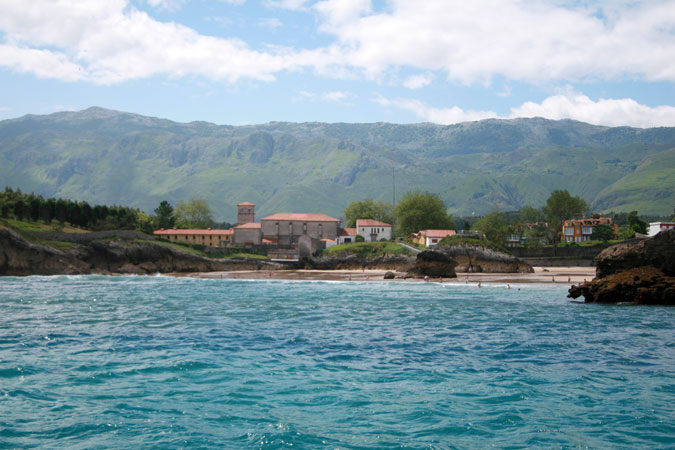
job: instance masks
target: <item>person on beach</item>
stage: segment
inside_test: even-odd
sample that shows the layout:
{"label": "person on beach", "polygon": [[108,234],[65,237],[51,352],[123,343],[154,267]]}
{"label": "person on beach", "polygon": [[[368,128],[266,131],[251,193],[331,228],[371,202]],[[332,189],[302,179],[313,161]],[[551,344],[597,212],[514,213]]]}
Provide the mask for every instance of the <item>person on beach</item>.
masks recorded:
{"label": "person on beach", "polygon": [[427,276],[425,276],[424,279],[425,282],[428,282],[429,281],[429,277]]}
{"label": "person on beach", "polygon": [[511,289],[511,287],[509,283],[507,283],[506,289]]}
{"label": "person on beach", "polygon": [[481,283],[479,280],[477,287],[480,288],[481,288]]}

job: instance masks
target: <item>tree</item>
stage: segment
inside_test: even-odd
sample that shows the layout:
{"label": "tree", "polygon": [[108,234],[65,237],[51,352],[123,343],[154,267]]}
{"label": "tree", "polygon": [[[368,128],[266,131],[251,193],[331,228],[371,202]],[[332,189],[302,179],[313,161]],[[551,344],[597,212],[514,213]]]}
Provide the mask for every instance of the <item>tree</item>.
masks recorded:
{"label": "tree", "polygon": [[174,209],[168,201],[164,200],[159,205],[154,211],[157,216],[157,225],[159,228],[170,229],[174,227],[175,221],[174,213]]}
{"label": "tree", "polygon": [[136,230],[148,234],[152,234],[155,229],[157,229],[157,218],[154,216],[150,216],[143,212],[139,212],[136,217]]}
{"label": "tree", "polygon": [[195,198],[188,202],[179,201],[174,211],[175,221],[175,225],[179,228],[195,228],[195,229],[212,227],[213,221],[212,213],[205,200],[200,198]]}
{"label": "tree", "polygon": [[501,245],[503,244],[509,231],[509,225],[503,213],[496,211],[486,215],[480,219],[473,225],[472,229],[482,231],[487,239],[494,243]]}
{"label": "tree", "polygon": [[539,209],[535,208],[531,206],[524,206],[520,211],[520,220],[525,223],[534,223],[542,221],[545,219],[543,212]]}
{"label": "tree", "polygon": [[591,240],[601,240],[605,242],[614,238],[614,229],[612,226],[604,224],[600,224],[595,226],[594,226],[592,235],[591,236]]}
{"label": "tree", "polygon": [[375,201],[369,198],[363,200],[351,202],[343,212],[346,227],[356,227],[356,219],[372,219],[387,223],[392,224],[393,220],[392,213],[392,206],[386,203],[379,201]]}
{"label": "tree", "polygon": [[647,234],[648,225],[646,221],[640,219],[637,211],[630,211],[627,216],[627,223],[630,228],[636,233]]}
{"label": "tree", "polygon": [[428,192],[413,191],[405,194],[395,209],[395,216],[397,224],[397,234],[405,236],[418,231],[428,229],[454,229],[454,224],[451,217],[447,214],[445,205],[438,194],[432,194]]}
{"label": "tree", "polygon": [[588,210],[588,205],[581,197],[572,197],[567,190],[553,190],[543,209],[549,223],[549,229],[552,233],[554,242],[557,242],[562,226],[562,221],[580,217]]}
{"label": "tree", "polygon": [[23,221],[25,205],[22,199],[20,197],[14,204],[14,214],[17,220],[21,221],[22,219]]}

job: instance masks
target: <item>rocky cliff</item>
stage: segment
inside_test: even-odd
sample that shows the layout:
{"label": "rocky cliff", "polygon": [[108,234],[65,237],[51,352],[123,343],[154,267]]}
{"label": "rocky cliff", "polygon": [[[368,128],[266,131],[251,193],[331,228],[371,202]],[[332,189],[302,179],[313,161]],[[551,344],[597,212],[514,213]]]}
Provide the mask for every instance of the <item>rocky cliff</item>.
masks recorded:
{"label": "rocky cliff", "polygon": [[268,266],[278,269],[280,265],[263,261],[245,260],[216,260],[178,251],[154,242],[146,236],[139,233],[125,232],[108,232],[104,238],[93,233],[78,237],[58,236],[64,240],[73,242],[72,250],[62,251],[47,246],[32,244],[10,230],[0,228],[0,275],[19,275],[88,274],[92,273],[105,274],[121,273],[130,274],[144,274],[180,272],[202,272],[236,270],[255,270]]}
{"label": "rocky cliff", "polygon": [[583,296],[588,303],[623,303],[675,305],[675,229],[659,233],[654,238],[644,239],[634,239],[608,248],[599,254],[596,260],[596,278],[590,282],[570,288],[568,297],[575,298]]}

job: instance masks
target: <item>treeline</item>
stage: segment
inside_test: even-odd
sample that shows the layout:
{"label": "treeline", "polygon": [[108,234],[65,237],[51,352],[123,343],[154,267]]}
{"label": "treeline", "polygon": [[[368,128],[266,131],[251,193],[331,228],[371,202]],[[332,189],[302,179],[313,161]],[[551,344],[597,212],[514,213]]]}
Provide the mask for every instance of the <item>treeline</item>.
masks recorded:
{"label": "treeline", "polygon": [[32,193],[28,194],[22,193],[20,189],[14,190],[7,186],[4,191],[0,193],[0,217],[7,219],[51,223],[55,220],[62,225],[67,223],[78,227],[96,230],[125,229],[136,229],[147,232],[145,224],[148,216],[137,209],[123,206],[91,205],[85,201],[76,201],[60,198],[48,198]]}

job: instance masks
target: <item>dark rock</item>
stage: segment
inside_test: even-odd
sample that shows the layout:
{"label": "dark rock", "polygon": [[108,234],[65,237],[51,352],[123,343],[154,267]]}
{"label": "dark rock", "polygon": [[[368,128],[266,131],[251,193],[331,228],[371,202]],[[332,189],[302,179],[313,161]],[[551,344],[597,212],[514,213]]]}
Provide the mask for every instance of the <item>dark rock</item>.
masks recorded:
{"label": "dark rock", "polygon": [[675,275],[675,230],[669,230],[660,233],[653,237],[646,239],[634,239],[614,245],[602,251],[596,258],[596,276],[600,278],[632,268],[646,266],[652,266],[669,275]]}
{"label": "dark rock", "polygon": [[324,270],[351,270],[372,269],[405,271],[412,267],[415,261],[414,257],[402,256],[382,256],[370,258],[366,258],[353,255],[347,255],[345,256],[335,256],[316,258],[309,258],[303,261],[303,266],[305,269]]}
{"label": "dark rock", "polygon": [[433,277],[454,278],[457,276],[455,270],[457,263],[455,260],[449,257],[445,253],[429,250],[418,253],[414,266],[408,270],[408,273],[414,276],[422,277],[426,276]]}
{"label": "dark rock", "polygon": [[612,246],[601,252],[596,259],[596,278],[590,282],[570,288],[568,297],[575,298],[583,296],[588,303],[628,303],[650,305],[666,305],[675,306],[675,229],[662,232],[650,239],[635,239]]}
{"label": "dark rock", "polygon": [[394,279],[395,277],[395,273],[391,271],[387,271],[384,275],[384,279]]}
{"label": "dark rock", "polygon": [[458,264],[455,270],[459,272],[476,273],[484,272],[487,273],[533,273],[534,269],[531,265],[513,256],[484,247],[461,244],[441,247],[437,250],[442,252],[455,260]]}

